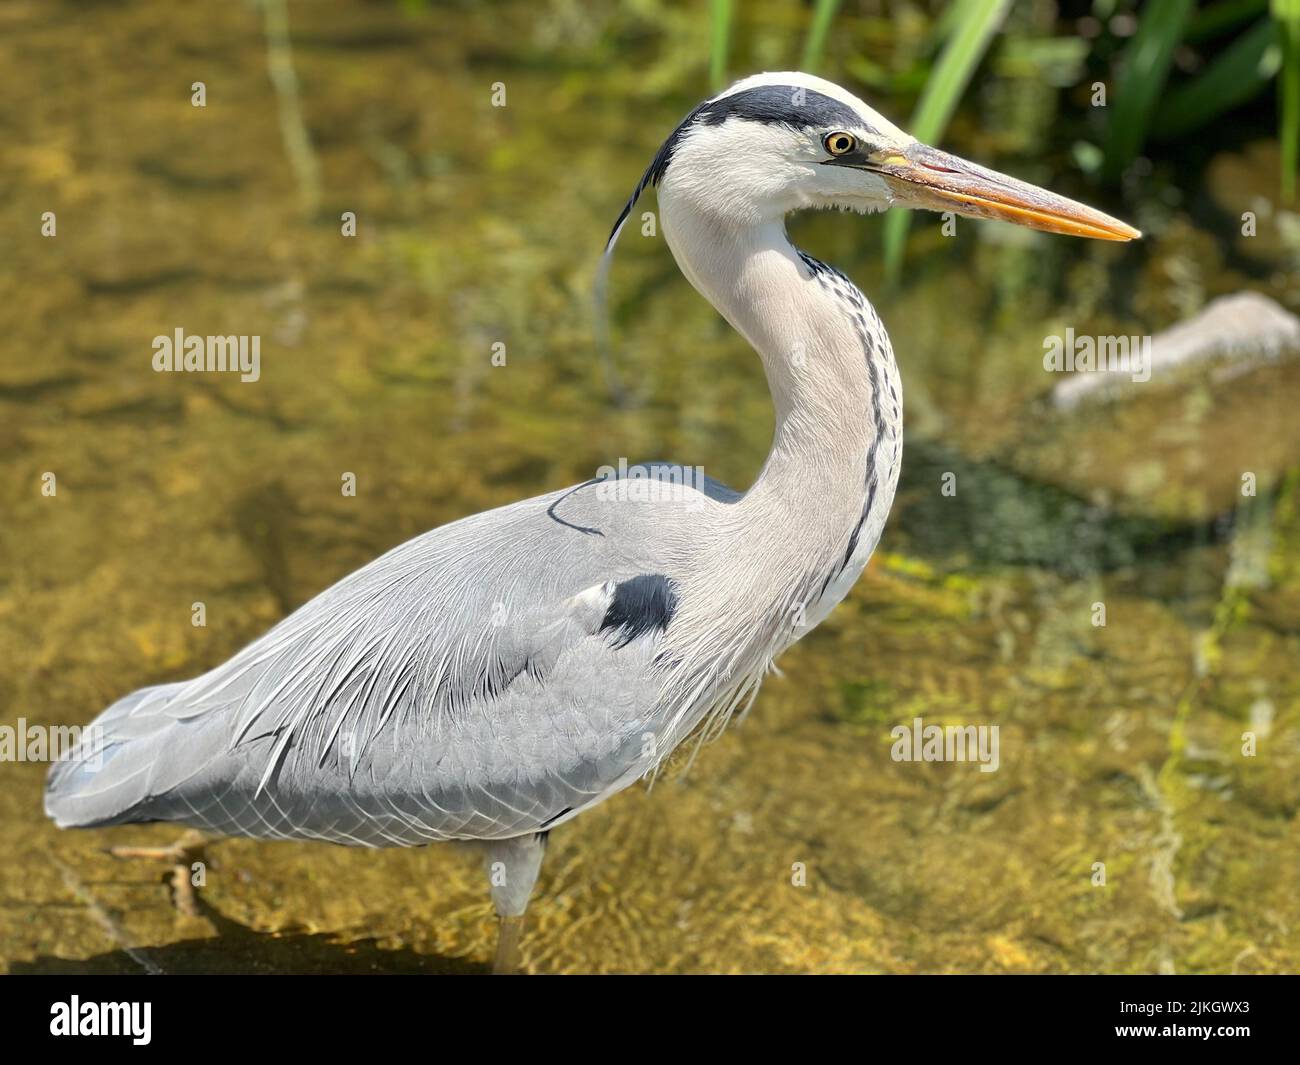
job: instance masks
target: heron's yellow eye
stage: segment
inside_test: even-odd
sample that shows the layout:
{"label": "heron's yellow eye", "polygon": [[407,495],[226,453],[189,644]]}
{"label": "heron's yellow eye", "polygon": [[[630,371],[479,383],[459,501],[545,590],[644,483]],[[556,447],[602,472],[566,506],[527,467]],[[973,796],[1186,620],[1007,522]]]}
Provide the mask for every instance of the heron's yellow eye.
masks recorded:
{"label": "heron's yellow eye", "polygon": [[853,150],[856,145],[856,138],[849,133],[840,131],[827,134],[823,142],[826,149],[832,156],[842,156]]}

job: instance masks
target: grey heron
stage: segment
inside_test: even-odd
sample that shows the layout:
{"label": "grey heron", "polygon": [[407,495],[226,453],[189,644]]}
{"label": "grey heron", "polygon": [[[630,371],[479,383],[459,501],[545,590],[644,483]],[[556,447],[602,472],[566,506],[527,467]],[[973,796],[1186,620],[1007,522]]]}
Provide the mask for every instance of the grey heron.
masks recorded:
{"label": "grey heron", "polygon": [[227,661],[193,680],[147,687],[126,696],[98,715],[97,745],[51,767],[45,811],[62,828],[167,820],[219,835],[320,840],[360,846],[414,846],[449,840],[479,841],[487,853],[491,897],[501,921],[496,968],[514,967],[519,933],[550,831],[654,771],[687,736],[713,737],[753,697],[775,657],[818,624],[851,589],[877,544],[893,499],[901,462],[903,413],[899,374],[887,332],[872,305],[845,275],[793,247],[785,232],[785,216],[803,208],[840,208],[864,213],[909,206],[1005,220],[1048,231],[1124,242],[1139,232],[1093,209],[926,146],[838,86],[808,74],[788,72],[748,77],[694,108],[665,140],[626,204],[605,247],[607,256],[642,193],[656,187],[662,232],[684,276],[758,352],[776,408],[775,431],[766,463],[745,493],[658,464],[644,477],[603,477],[459,520],[404,543],[319,594]]}

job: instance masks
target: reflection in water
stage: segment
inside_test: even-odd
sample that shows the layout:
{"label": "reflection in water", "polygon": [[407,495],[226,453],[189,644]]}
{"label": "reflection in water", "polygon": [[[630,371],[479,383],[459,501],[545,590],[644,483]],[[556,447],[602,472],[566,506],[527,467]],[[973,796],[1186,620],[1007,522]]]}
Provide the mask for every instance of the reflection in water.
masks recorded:
{"label": "reflection in water", "polygon": [[[6,570],[0,581],[0,715],[78,724],[133,687],[191,676],[222,660],[318,590],[407,537],[465,514],[590,477],[601,467],[665,456],[745,486],[766,454],[772,415],[758,362],[678,276],[660,239],[629,229],[611,280],[614,353],[627,404],[612,405],[592,343],[589,291],[602,240],[632,181],[699,88],[695,70],[621,68],[602,57],[624,27],[609,13],[569,33],[559,13],[518,5],[519,34],[500,36],[501,13],[458,12],[459,34],[396,6],[335,3],[294,6],[293,55],[322,206],[306,218],[253,10],[225,4],[158,29],[159,9],[113,5],[81,12],[81,27],[37,13],[13,20],[5,98],[11,274],[5,278],[0,396]],[[1260,389],[1207,407],[1203,387],[1069,424],[1044,409],[1043,337],[1062,332],[1143,335],[1238,287],[1294,294],[1295,248],[1273,241],[1223,254],[1219,235],[1161,201],[1145,248],[1130,250],[1034,239],[963,221],[954,240],[917,218],[907,286],[883,292],[869,227],[826,216],[796,220],[795,239],[875,293],[905,374],[909,439],[900,494],[876,564],[830,621],[783,659],[745,724],[708,750],[688,776],[624,794],[554,834],[524,955],[535,970],[1279,971],[1300,957],[1296,843],[1300,617],[1300,467],[1284,454],[1239,507],[1201,489],[1250,467],[1260,397],[1295,405],[1300,385],[1282,369]],[[424,971],[481,965],[495,932],[476,857],[452,847],[386,853],[232,840],[212,848],[204,917],[174,915],[158,871],[112,862],[106,842],[170,841],[172,827],[59,834],[40,814],[41,765],[14,764],[0,789],[0,958],[13,970]],[[175,332],[262,337],[260,380],[152,372],[152,338]],[[927,723],[999,727],[1000,768],[890,759],[891,729],[920,717]],[[53,209],[59,235],[37,240],[31,220]],[[1013,171],[982,142],[951,147]],[[510,103],[493,110],[490,86],[503,79]],[[205,81],[205,109],[179,89]],[[1003,93],[1042,94],[1009,75]],[[71,108],[67,70],[85,79]]]}

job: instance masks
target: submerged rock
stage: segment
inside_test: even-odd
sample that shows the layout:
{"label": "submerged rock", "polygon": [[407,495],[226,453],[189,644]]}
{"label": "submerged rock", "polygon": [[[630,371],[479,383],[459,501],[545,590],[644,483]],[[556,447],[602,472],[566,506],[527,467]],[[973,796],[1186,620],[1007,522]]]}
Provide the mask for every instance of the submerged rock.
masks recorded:
{"label": "submerged rock", "polygon": [[1214,300],[1200,314],[1151,338],[1149,380],[1136,380],[1131,368],[1077,374],[1057,385],[1007,462],[1018,472],[1125,515],[1178,523],[1203,523],[1236,509],[1242,500],[1272,488],[1287,470],[1300,465],[1300,320],[1268,298],[1254,293],[1242,293]]}
{"label": "submerged rock", "polygon": [[1161,387],[1195,384],[1199,373],[1210,383],[1221,383],[1246,374],[1260,364],[1300,354],[1300,319],[1267,297],[1253,292],[1242,292],[1211,301],[1199,314],[1150,338],[1149,380],[1137,381],[1130,368],[1114,368],[1075,374],[1058,384],[1051,394],[1054,406],[1068,410],[1090,400],[1141,399],[1140,391],[1150,386]]}

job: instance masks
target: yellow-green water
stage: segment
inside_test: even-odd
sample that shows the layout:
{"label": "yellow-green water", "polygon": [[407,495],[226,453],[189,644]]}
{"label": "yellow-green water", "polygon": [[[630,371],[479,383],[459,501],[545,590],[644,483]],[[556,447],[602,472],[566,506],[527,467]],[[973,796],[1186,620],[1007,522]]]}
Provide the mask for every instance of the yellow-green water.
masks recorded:
{"label": "yellow-green water", "polygon": [[[4,269],[0,277],[0,723],[81,724],[125,691],[209,669],[319,590],[400,541],[458,516],[584,479],[603,463],[668,456],[743,487],[760,467],[772,424],[758,362],[679,277],[660,239],[629,232],[612,280],[617,364],[627,399],[613,405],[592,341],[590,287],[603,237],[658,142],[700,92],[705,25],[678,6],[448,5],[408,15],[396,3],[291,4],[301,110],[320,171],[318,209],[289,164],[260,12],[246,5],[14,4],[0,13]],[[1083,517],[1008,471],[1036,468],[1023,426],[1045,388],[1041,338],[1059,323],[1123,335],[1160,329],[1217,293],[1248,286],[1294,299],[1295,249],[1269,249],[1268,269],[1249,271],[1174,208],[1150,208],[1151,246],[1137,251],[1013,237],[970,222],[948,243],[931,220],[914,226],[908,285],[891,295],[878,284],[879,221],[834,215],[796,222],[795,239],[873,292],[897,347],[908,396],[909,469],[877,562],[831,619],[783,658],[745,723],[703,752],[689,774],[626,792],[553,833],[523,952],[530,971],[1280,972],[1300,962],[1300,669],[1300,484],[1294,477],[1240,514],[1234,531],[1150,526]],[[158,868],[110,859],[108,844],[170,842],[170,825],[59,833],[41,816],[42,765],[0,764],[0,962],[12,971],[483,971],[495,931],[477,856],[451,847],[376,852],[307,844],[225,841],[211,849],[204,918],[173,912]],[[259,383],[153,373],[151,339],[181,329],[262,336]],[[914,719],[1001,727],[1001,769],[892,761],[889,728]],[[787,66],[798,50],[781,26],[799,7],[765,3],[752,67]],[[936,504],[949,455],[968,463],[979,492]],[[976,112],[957,121],[955,147],[997,164]],[[357,212],[358,236],[340,236],[341,212]],[[57,213],[57,237],[39,235],[43,211]],[[1257,756],[1240,754],[1245,730],[1259,734]],[[206,83],[207,107],[190,106],[193,82]],[[193,603],[206,604],[207,627],[190,625]]]}

